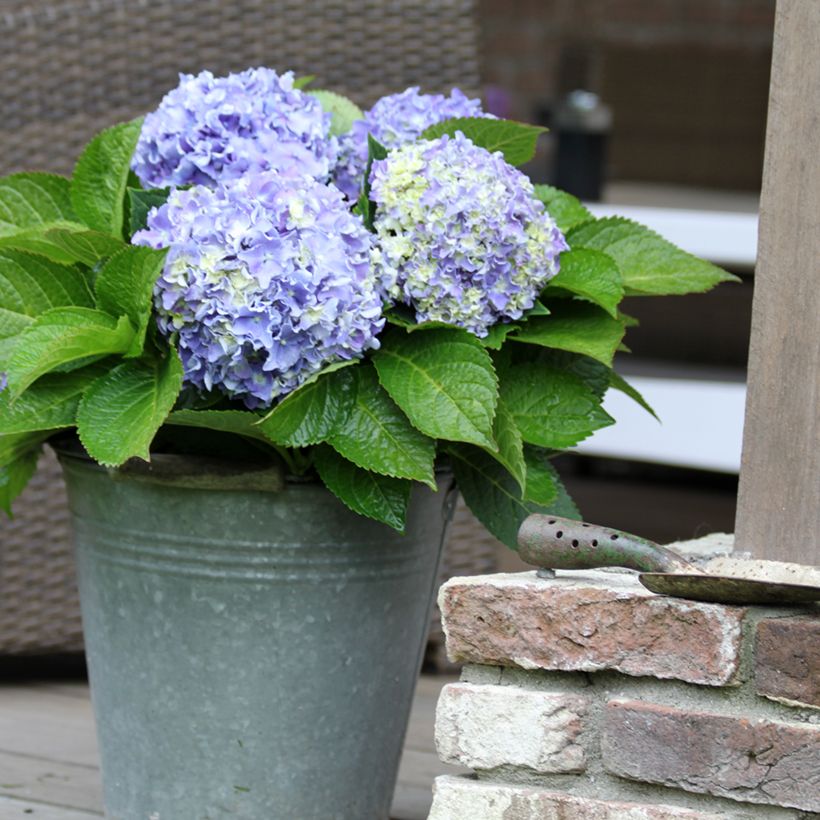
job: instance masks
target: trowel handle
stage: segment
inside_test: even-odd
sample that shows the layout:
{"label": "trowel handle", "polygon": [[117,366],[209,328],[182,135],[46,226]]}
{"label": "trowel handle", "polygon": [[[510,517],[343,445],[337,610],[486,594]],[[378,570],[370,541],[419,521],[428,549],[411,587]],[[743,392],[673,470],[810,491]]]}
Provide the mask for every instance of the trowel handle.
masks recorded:
{"label": "trowel handle", "polygon": [[621,531],[551,515],[532,514],[522,523],[518,535],[519,555],[525,562],[544,569],[585,569],[601,567],[624,567],[647,572],[699,572],[696,568],[674,553],[648,540]]}

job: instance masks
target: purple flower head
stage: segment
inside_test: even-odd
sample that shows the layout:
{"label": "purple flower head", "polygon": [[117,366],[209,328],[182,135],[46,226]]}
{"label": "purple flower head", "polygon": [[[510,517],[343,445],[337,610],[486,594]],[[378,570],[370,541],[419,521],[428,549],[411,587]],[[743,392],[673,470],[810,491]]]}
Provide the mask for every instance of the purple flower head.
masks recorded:
{"label": "purple flower head", "polygon": [[376,242],[372,257],[375,272],[383,281],[393,283],[389,295],[413,307],[418,321],[438,321],[463,327],[483,338],[494,323],[518,319],[533,305],[540,291],[559,270],[559,254],[568,247],[564,237],[535,195],[529,178],[506,162],[500,152],[490,153],[457,132],[456,137],[410,143],[392,151],[386,159],[374,163],[371,173],[371,197],[377,205],[375,222]]}
{"label": "purple flower head", "polygon": [[330,363],[360,358],[367,349],[379,347],[376,335],[383,327],[381,288],[373,276],[369,262],[371,236],[336,187],[319,183],[309,177],[291,178],[270,171],[247,176],[212,189],[204,186],[173,191],[165,205],[150,211],[147,229],[135,235],[133,242],[156,248],[170,247],[164,269],[155,286],[154,297],[160,331],[167,336],[176,333],[186,381],[202,391],[217,388],[229,396],[242,399],[248,408],[266,407]]}
{"label": "purple flower head", "polygon": [[368,157],[367,137],[368,133],[387,148],[393,148],[416,139],[431,125],[456,117],[493,117],[482,111],[480,100],[468,98],[459,89],[453,88],[449,96],[421,94],[418,87],[411,87],[403,92],[383,97],[364,115],[364,119],[355,122],[350,132],[340,138],[339,158],[333,173],[333,180],[352,201],[358,197]]}
{"label": "purple flower head", "polygon": [[192,184],[213,185],[218,182],[237,178],[245,173],[271,169],[308,175],[325,182],[336,157],[339,143],[329,133],[331,118],[316,99],[293,87],[293,72],[278,75],[273,69],[257,68],[218,78],[208,71],[194,75],[180,75],[180,84],[165,96],[157,110],[146,116],[132,162],[133,169],[145,187],[182,186]]}

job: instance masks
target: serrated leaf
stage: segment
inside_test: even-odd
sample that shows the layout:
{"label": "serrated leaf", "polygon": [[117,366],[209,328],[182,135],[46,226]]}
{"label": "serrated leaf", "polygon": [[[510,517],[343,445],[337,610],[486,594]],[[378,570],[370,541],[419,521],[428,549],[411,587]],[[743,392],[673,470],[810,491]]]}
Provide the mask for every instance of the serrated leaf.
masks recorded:
{"label": "serrated leaf", "polygon": [[80,403],[77,415],[77,428],[80,439],[90,456],[105,466],[119,466],[132,457],[150,460],[149,447],[157,431],[170,413],[182,385],[183,371],[181,361],[173,349],[163,358],[155,356],[125,361],[95,381],[86,391]]}
{"label": "serrated leaf", "polygon": [[171,425],[200,428],[239,435],[270,443],[258,424],[261,417],[256,413],[250,411],[234,410],[203,410],[181,409],[172,411],[164,423]]}
{"label": "serrated leaf", "polygon": [[493,422],[498,393],[497,381],[490,356],[475,337],[461,328],[423,330],[412,335],[399,330],[390,332],[382,339],[381,349],[372,357],[382,385],[418,430],[433,438],[473,443],[496,450],[493,435]]}
{"label": "serrated leaf", "polygon": [[431,125],[422,134],[422,139],[436,139],[444,135],[453,135],[459,131],[476,145],[492,152],[501,151],[507,163],[516,166],[524,164],[534,158],[538,137],[549,129],[515,121],[490,118],[472,117],[468,118],[453,118]]}
{"label": "serrated leaf", "polygon": [[154,285],[162,271],[167,251],[126,245],[108,260],[98,274],[95,285],[98,307],[113,315],[127,315],[136,331],[131,346],[126,354],[127,358],[141,355],[145,340],[145,336],[152,313]]}
{"label": "serrated leaf", "polygon": [[79,229],[75,228],[58,228],[49,230],[45,235],[44,240],[72,263],[79,262],[93,268],[103,259],[110,256],[125,246],[122,241],[112,236],[83,228]]}
{"label": "serrated leaf", "polygon": [[524,449],[524,453],[527,466],[527,486],[525,494],[527,500],[538,504],[544,512],[572,519],[580,519],[581,515],[576,505],[567,492],[555,468],[550,462],[550,452],[527,444]]}
{"label": "serrated leaf", "polygon": [[535,196],[545,205],[547,211],[555,221],[559,229],[565,233],[573,227],[593,219],[592,213],[574,196],[550,185],[542,184],[535,184],[534,189]]}
{"label": "serrated leaf", "polygon": [[481,344],[488,349],[497,350],[501,349],[509,334],[519,329],[520,325],[511,321],[510,323],[499,323],[494,325],[489,328],[487,336],[480,339]]}
{"label": "serrated leaf", "polygon": [[309,90],[307,94],[317,99],[325,112],[330,113],[332,117],[331,126],[329,132],[331,136],[339,136],[350,131],[355,121],[364,119],[364,113],[357,105],[347,98],[334,92],[326,90]]}
{"label": "serrated leaf", "polygon": [[0,506],[10,518],[12,514],[12,503],[25,487],[35,472],[41,449],[41,442],[39,438],[36,444],[13,460],[0,466]]}
{"label": "serrated leaf", "polygon": [[44,173],[19,173],[0,179],[0,237],[6,237],[33,229],[43,232],[52,226],[68,222],[75,222],[76,218],[70,199],[70,183],[65,177]]}
{"label": "serrated leaf", "polygon": [[130,164],[142,126],[142,117],[105,130],[92,139],[81,155],[74,169],[70,192],[72,205],[77,215],[92,229],[118,238],[122,236],[124,213],[124,196],[130,173]]}
{"label": "serrated leaf", "polygon": [[631,398],[653,416],[656,420],[661,421],[653,409],[638,390],[612,369],[609,374],[609,382],[610,386],[622,392]]}
{"label": "serrated leaf", "polygon": [[148,215],[152,208],[159,207],[165,204],[171,192],[171,188],[151,189],[132,188],[128,187],[126,193],[128,204],[128,216],[129,220],[128,233],[131,238],[137,232],[146,228]]}
{"label": "serrated leaf", "polygon": [[93,307],[93,297],[83,275],[74,268],[64,266],[41,257],[13,250],[0,250],[0,362],[4,362],[16,342],[15,337],[31,324],[35,317],[55,307],[74,305]]}
{"label": "serrated leaf", "polygon": [[638,295],[672,295],[707,291],[722,281],[739,281],[736,277],[716,266],[678,248],[648,228],[625,218],[613,217],[582,224],[569,233],[568,240],[572,248],[586,247],[603,251],[615,261],[621,273],[626,294]]}
{"label": "serrated leaf", "polygon": [[354,400],[347,418],[328,439],[337,452],[363,469],[389,476],[420,481],[435,489],[434,466],[435,442],[416,429],[379,383],[375,369],[367,364],[349,370],[354,379]]}
{"label": "serrated leaf", "polygon": [[61,365],[81,360],[91,356],[126,353],[134,339],[134,331],[127,317],[123,316],[117,319],[104,312],[81,307],[62,307],[50,310],[42,314],[21,333],[7,366],[8,388],[13,400],[39,377]]}
{"label": "serrated leaf", "polygon": [[572,300],[560,300],[550,303],[551,316],[547,317],[535,317],[522,326],[519,331],[509,337],[511,341],[533,344],[585,355],[611,366],[614,355],[625,333],[624,321],[613,318],[594,305]]}
{"label": "serrated leaf", "polygon": [[[500,464],[487,453],[470,445],[452,444],[447,449],[459,489],[467,505],[482,524],[500,541],[513,549],[517,549],[517,533],[522,522],[532,513],[549,513],[552,509],[525,499],[515,480]],[[560,490],[556,491],[556,502],[560,496]]]}
{"label": "serrated leaf", "polygon": [[337,452],[327,445],[320,445],[314,452],[314,464],[324,484],[342,503],[354,512],[384,523],[403,533],[405,528],[406,510],[412,485],[410,481],[381,475],[362,469],[340,456]]}
{"label": "serrated leaf", "polygon": [[581,379],[599,400],[602,400],[610,384],[610,368],[589,357],[554,349],[542,348],[535,357],[529,357],[525,360],[559,371],[569,373]]}
{"label": "serrated leaf", "polygon": [[527,468],[524,458],[522,437],[516,425],[514,416],[504,402],[499,397],[493,426],[494,439],[497,445],[495,450],[487,450],[487,452],[506,468],[523,490],[527,482]]}
{"label": "serrated leaf", "polygon": [[561,449],[573,446],[600,428],[610,425],[615,422],[600,406],[600,398],[577,376],[534,363],[525,363],[511,366],[501,374],[500,396],[510,410],[525,442],[551,449]]}
{"label": "serrated leaf", "polygon": [[597,304],[605,310],[614,318],[618,318],[617,306],[625,295],[620,271],[612,258],[602,252],[586,248],[579,248],[562,254],[560,258],[560,272],[551,280],[543,295],[548,298],[551,288],[557,287]]}
{"label": "serrated leaf", "polygon": [[9,391],[0,391],[0,436],[12,434],[61,429],[73,426],[76,420],[76,414],[79,401],[85,389],[105,371],[105,365],[95,364],[64,374],[47,374],[31,385],[17,401],[12,402]]}
{"label": "serrated leaf", "polygon": [[355,401],[356,380],[351,368],[343,366],[349,363],[339,363],[326,369],[314,379],[305,383],[289,395],[258,423],[260,431],[272,442],[289,447],[303,447],[325,441],[346,422]]}

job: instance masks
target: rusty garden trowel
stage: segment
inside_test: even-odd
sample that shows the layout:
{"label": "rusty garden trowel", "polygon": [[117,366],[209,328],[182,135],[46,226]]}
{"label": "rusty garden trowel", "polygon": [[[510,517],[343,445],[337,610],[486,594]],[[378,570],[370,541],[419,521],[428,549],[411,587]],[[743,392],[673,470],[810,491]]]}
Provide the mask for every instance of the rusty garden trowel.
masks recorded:
{"label": "rusty garden trowel", "polygon": [[700,601],[745,605],[771,605],[802,604],[820,601],[820,569],[776,562],[725,558],[712,561],[705,572],[673,552],[650,541],[625,532],[550,515],[533,514],[524,521],[518,533],[519,555],[525,562],[538,567],[540,577],[550,577],[555,569],[571,570],[610,567],[622,567],[640,571],[639,578],[644,587],[656,593]]}

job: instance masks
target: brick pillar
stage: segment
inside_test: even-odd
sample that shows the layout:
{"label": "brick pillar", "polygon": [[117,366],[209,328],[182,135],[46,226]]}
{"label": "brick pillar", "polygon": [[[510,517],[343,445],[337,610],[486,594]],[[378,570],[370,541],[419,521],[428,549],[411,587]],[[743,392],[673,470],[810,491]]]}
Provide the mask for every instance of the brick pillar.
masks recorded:
{"label": "brick pillar", "polygon": [[436,739],[441,760],[473,768],[476,777],[439,777],[430,820],[745,820],[820,818],[820,616],[817,609],[772,609],[697,603],[648,593],[631,573],[592,571],[563,573],[548,581],[529,573],[451,579],[441,590],[440,600],[450,659],[465,664],[461,681],[444,687],[437,710]]}

